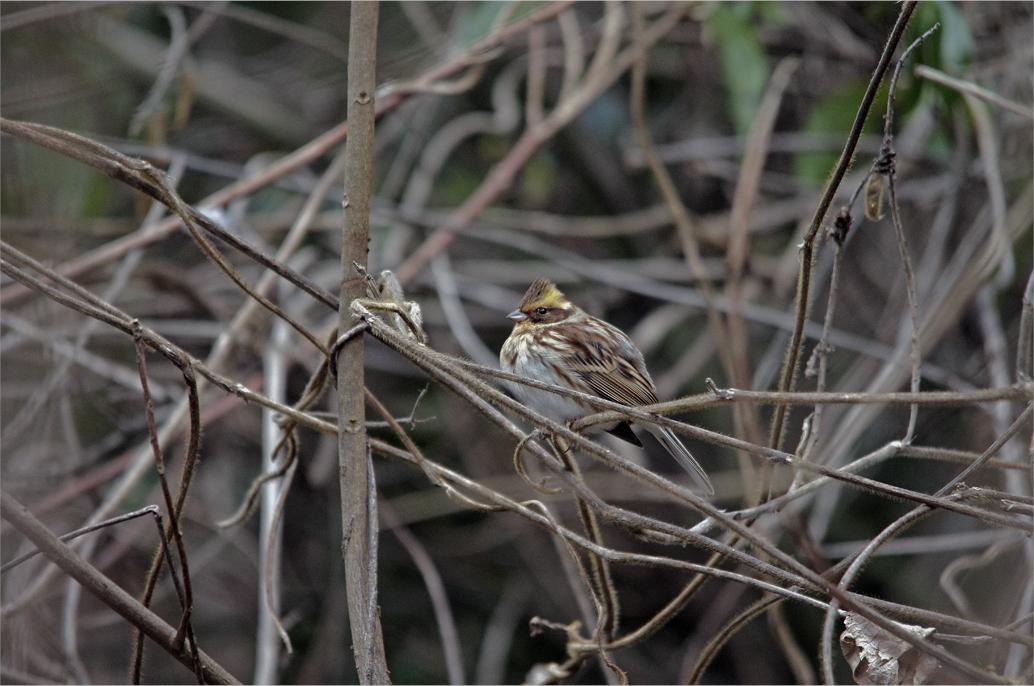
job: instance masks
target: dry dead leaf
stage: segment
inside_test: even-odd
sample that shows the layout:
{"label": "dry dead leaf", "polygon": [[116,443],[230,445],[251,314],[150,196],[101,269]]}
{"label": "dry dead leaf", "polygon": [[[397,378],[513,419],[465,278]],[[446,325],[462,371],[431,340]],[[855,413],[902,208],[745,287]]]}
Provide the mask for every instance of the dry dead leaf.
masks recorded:
{"label": "dry dead leaf", "polygon": [[[859,684],[924,684],[938,666],[937,660],[915,649],[908,643],[890,634],[874,623],[853,613],[844,613],[845,629],[840,638],[841,649],[852,670],[855,681]],[[927,638],[935,629],[897,623],[920,638]]]}

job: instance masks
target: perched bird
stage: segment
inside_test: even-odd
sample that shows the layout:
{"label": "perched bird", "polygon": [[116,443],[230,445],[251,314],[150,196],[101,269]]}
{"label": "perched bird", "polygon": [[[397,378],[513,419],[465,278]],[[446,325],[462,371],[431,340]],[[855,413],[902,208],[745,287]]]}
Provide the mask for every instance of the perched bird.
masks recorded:
{"label": "perched bird", "polygon": [[[500,351],[501,368],[515,375],[559,386],[630,406],[658,404],[653,382],[645,366],[643,355],[624,332],[584,311],[570,302],[554,284],[545,278],[539,278],[530,287],[516,310],[507,316],[516,325]],[[564,423],[594,412],[592,407],[574,399],[510,382],[508,386],[516,398],[540,414]],[[677,436],[668,429],[651,424],[644,425],[708,494],[713,494],[714,490],[706,474]],[[602,428],[618,437],[641,447],[641,443],[626,421]]]}

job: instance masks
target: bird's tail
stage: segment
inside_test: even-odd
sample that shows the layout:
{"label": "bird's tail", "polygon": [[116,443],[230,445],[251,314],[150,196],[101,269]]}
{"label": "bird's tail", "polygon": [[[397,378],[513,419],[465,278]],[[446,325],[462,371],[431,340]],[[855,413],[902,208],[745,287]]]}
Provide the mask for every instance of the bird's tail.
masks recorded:
{"label": "bird's tail", "polygon": [[716,493],[706,473],[676,435],[666,428],[651,425],[647,427],[650,431],[661,443],[665,448],[703,489],[710,495]]}

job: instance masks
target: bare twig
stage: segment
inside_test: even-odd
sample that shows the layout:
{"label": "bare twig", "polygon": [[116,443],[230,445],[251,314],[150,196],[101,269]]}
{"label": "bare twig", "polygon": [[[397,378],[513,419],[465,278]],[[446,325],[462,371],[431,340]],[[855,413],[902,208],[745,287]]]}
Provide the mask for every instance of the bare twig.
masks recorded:
{"label": "bare twig", "polygon": [[[397,275],[403,286],[421,270],[430,259],[452,241],[459,230],[508,187],[519,170],[542,144],[568,123],[604,89],[614,82],[634,61],[636,49],[630,48],[615,56],[619,26],[609,26],[605,30],[605,38],[579,85],[536,126],[527,128],[505,159],[496,165],[475,192],[398,268]],[[668,11],[644,33],[644,44],[649,45],[660,39],[682,15],[686,8],[680,5]],[[614,21],[614,13],[607,13],[610,21]]]}
{"label": "bare twig", "polygon": [[[892,146],[893,134],[894,108],[897,80],[903,65],[913,50],[940,27],[936,23],[932,28],[925,32],[906,48],[898,62],[892,77],[888,94],[887,111],[885,117],[884,137],[879,158],[873,163],[873,172],[886,177],[890,191],[890,209],[906,282],[906,292],[911,326],[910,356],[912,364],[911,377],[911,392],[919,392],[921,378],[920,371],[922,353],[919,341],[919,316],[915,280],[901,222],[897,197],[897,180],[896,167],[894,163],[895,153]],[[918,414],[918,405],[911,405],[909,420],[903,443],[907,444],[912,441]]]}
{"label": "bare twig", "polygon": [[382,505],[379,511],[380,516],[407,552],[419,571],[429,594],[441,637],[449,681],[453,686],[465,683],[462,653],[460,641],[453,615],[441,576],[430,554],[411,531],[399,523],[390,507]]}
{"label": "bare twig", "polygon": [[[261,174],[234,183],[198,202],[198,207],[203,210],[222,206],[237,198],[245,196],[310,163],[341,143],[348,133],[348,121],[334,127],[270,166]],[[436,82],[472,65],[481,63],[483,54],[515,36],[527,31],[529,27],[551,19],[571,5],[573,0],[551,3],[516,22],[501,26],[465,52],[425,73],[413,81],[413,85],[426,85]],[[89,251],[60,267],[59,271],[66,276],[73,276],[117,258],[132,249],[144,246],[171,234],[183,224],[177,215],[153,226],[111,242],[93,251]],[[378,115],[398,105],[405,97],[404,92],[397,93],[383,92],[376,101]],[[28,294],[27,290],[16,286],[0,292],[0,305],[10,305]],[[337,309],[336,298],[329,296],[328,305]],[[237,238],[231,235],[222,238],[232,243]]]}
{"label": "bare twig", "polygon": [[[34,517],[18,502],[6,492],[0,492],[0,514],[32,542],[54,563],[116,612],[147,635],[151,639],[175,658],[190,669],[194,667],[193,654],[181,644],[176,644],[176,630],[152,612],[145,608],[134,598],[82,559]],[[212,683],[231,684],[241,683],[203,652],[199,652],[199,657],[205,680]]]}
{"label": "bare twig", "polygon": [[[727,318],[729,351],[727,372],[733,385],[743,388],[751,386],[751,373],[748,357],[749,337],[742,305],[746,297],[744,280],[749,249],[749,224],[757,199],[762,174],[772,133],[783,95],[800,65],[798,58],[783,58],[774,70],[748,134],[747,153],[744,157],[733,198],[729,224],[730,238],[726,260],[728,267],[728,281],[726,287],[729,304],[729,313]],[[761,419],[754,408],[737,406],[734,412],[737,434],[754,443],[762,443]],[[755,485],[761,490],[754,490],[753,467],[744,454],[740,453],[740,467],[747,492],[755,492],[756,502],[763,497],[771,477],[771,465],[766,465],[763,470],[761,482]]]}
{"label": "bare twig", "polygon": [[[795,324],[788,347],[778,388],[783,391],[794,390],[803,337],[803,333],[811,298],[811,281],[816,239],[827,212],[852,161],[861,131],[876,95],[877,90],[892,60],[905,29],[918,3],[913,1],[904,3],[868,86],[849,134],[847,142],[830,179],[827,183],[807,231],[800,252],[801,259],[795,309]],[[782,444],[786,414],[784,409],[778,407],[773,414],[769,445],[778,448]]]}
{"label": "bare twig", "polygon": [[[137,359],[150,441],[161,488],[169,519],[169,532],[176,545],[179,558],[183,584],[183,592],[182,596],[183,613],[175,644],[180,645],[187,633],[193,634],[189,619],[193,612],[193,595],[185,546],[179,521],[179,512],[173,501],[166,477],[164,457],[158,442],[158,437],[154,417],[154,405],[149,393],[146,363],[146,353],[140,323],[134,320],[133,325],[133,336],[137,354]],[[153,569],[153,581],[149,578],[144,604],[148,606],[163,556],[157,555]],[[193,437],[200,433],[199,411],[192,411],[192,419],[197,418],[197,422],[191,422],[191,433]],[[181,491],[184,495],[191,476],[188,471],[181,479]],[[185,461],[185,468],[192,472],[197,451]],[[192,407],[197,405],[196,394],[191,400]],[[175,568],[170,568],[170,573],[175,577]],[[193,638],[190,645],[196,650]],[[135,660],[134,665],[139,666],[139,661]],[[192,387],[196,393],[196,382]]]}
{"label": "bare twig", "polygon": [[[930,507],[924,504],[904,515],[887,527],[869,542],[864,549],[856,554],[840,580],[839,587],[845,589],[849,587],[876,549],[908,527],[925,517],[932,511]],[[945,496],[962,499],[967,495],[965,491],[949,495],[957,486],[962,484],[967,475],[971,474],[1001,449],[1034,415],[1034,404],[1029,404],[1023,414],[1017,419],[1006,433],[998,438],[992,446],[976,461],[935,493],[937,497]],[[823,671],[827,683],[833,683],[832,648],[832,638],[833,628],[839,606],[838,600],[833,598],[827,610],[822,641]]]}
{"label": "bare twig", "polygon": [[[78,529],[58,537],[62,542],[71,540],[82,535],[140,517],[147,514],[151,514],[158,525],[160,537],[164,539],[164,529],[161,524],[162,520],[160,509],[155,505],[150,505],[143,508]],[[41,551],[37,548],[14,559],[0,567],[0,574],[38,555]],[[167,562],[171,565],[171,558],[167,558]],[[168,549],[167,545],[163,547]]]}
{"label": "bare twig", "polygon": [[664,198],[666,208],[675,224],[682,242],[684,258],[692,276],[698,283],[706,299],[709,328],[727,374],[731,376],[732,362],[728,355],[727,334],[725,324],[719,315],[715,295],[711,286],[711,280],[701,256],[694,224],[669,173],[663,165],[647,130],[644,111],[645,103],[646,54],[643,38],[643,26],[642,9],[639,5],[632,5],[636,45],[640,50],[632,69],[631,112],[633,125],[647,162],[656,183]]}
{"label": "bare twig", "polygon": [[[876,623],[887,632],[969,676],[998,683],[1000,679],[924,640],[912,635],[863,602],[849,596],[842,590],[772,545],[751,529],[731,519],[709,503],[688,491],[683,497],[709,516],[721,521],[724,527],[747,540],[835,598],[846,608]],[[480,384],[452,365],[448,373],[437,365],[444,363],[442,359],[396,333],[374,317],[366,316],[372,332],[382,341],[406,356],[436,379],[460,394],[501,427],[512,426],[484,401],[483,397],[490,397],[497,403],[530,415],[535,415],[492,388]],[[713,540],[696,538],[666,523],[655,521],[646,524],[647,518],[620,510],[604,502],[573,474],[546,453],[537,453],[542,461],[609,523],[627,526],[637,519],[634,530],[641,536],[652,530],[659,534],[690,540],[711,550],[717,549]],[[628,471],[637,472],[635,468],[565,427],[540,416],[535,416],[535,422],[594,455],[605,455]],[[974,516],[1025,529],[1027,524],[976,511]],[[849,480],[891,493],[904,491],[859,477],[850,477]],[[958,509],[943,498],[936,498],[929,503],[947,509]],[[786,455],[783,459],[797,466],[806,466],[799,459]],[[907,496],[920,502],[929,500],[920,494],[911,493]],[[657,477],[647,472],[640,477],[652,481]],[[726,548],[731,556],[743,559],[738,553]],[[822,471],[818,466],[806,465],[811,469]],[[538,447],[531,443],[528,448],[534,451]],[[599,547],[590,543],[590,550]],[[519,431],[509,429],[518,437]]]}
{"label": "bare twig", "polygon": [[1034,119],[1034,109],[1011,101],[995,93],[970,82],[955,78],[926,65],[917,65],[914,70],[915,75],[943,84],[962,92],[969,93],[998,106],[1020,115],[1029,119]]}

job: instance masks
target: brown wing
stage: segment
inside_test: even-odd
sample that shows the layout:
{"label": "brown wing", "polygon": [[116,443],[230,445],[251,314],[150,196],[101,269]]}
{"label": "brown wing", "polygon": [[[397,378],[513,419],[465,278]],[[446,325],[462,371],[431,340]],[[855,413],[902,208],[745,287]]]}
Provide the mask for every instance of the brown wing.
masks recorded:
{"label": "brown wing", "polygon": [[658,402],[641,353],[626,335],[618,329],[595,318],[590,318],[591,322],[587,327],[583,321],[571,326],[577,326],[579,335],[564,336],[572,351],[564,356],[564,362],[569,370],[580,378],[601,398],[631,406],[650,405]]}

